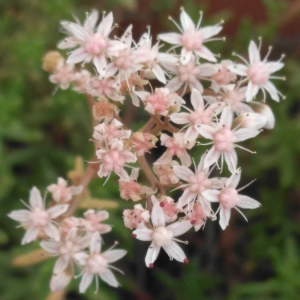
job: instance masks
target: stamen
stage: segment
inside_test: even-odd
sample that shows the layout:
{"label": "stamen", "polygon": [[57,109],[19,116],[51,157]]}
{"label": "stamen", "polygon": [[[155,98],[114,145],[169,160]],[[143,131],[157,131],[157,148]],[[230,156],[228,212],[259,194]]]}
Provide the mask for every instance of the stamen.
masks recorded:
{"label": "stamen", "polygon": [[244,189],[250,185],[257,180],[255,179],[253,180],[247,184],[242,187],[236,190],[238,191],[238,192]]}
{"label": "stamen", "polygon": [[236,207],[233,208],[238,211],[244,218],[248,223],[248,221],[246,217],[242,212],[241,210]]}
{"label": "stamen", "polygon": [[247,60],[240,55],[235,52],[233,52],[232,55],[237,57],[241,59],[248,67],[249,65],[249,64]]}
{"label": "stamen", "polygon": [[183,33],[183,31],[177,22],[170,16],[167,18],[174,23],[177,28],[178,28],[181,33]]}
{"label": "stamen", "polygon": [[239,148],[252,154],[256,154],[257,152],[256,151],[252,151],[237,144],[235,144],[235,147]]}
{"label": "stamen", "polygon": [[269,46],[268,51],[263,61],[264,62],[266,62],[273,48],[272,46]]}
{"label": "stamen", "polygon": [[200,27],[202,21],[203,15],[203,11],[199,11],[199,15],[200,15],[199,19],[197,23],[196,29],[197,31],[201,28]]}

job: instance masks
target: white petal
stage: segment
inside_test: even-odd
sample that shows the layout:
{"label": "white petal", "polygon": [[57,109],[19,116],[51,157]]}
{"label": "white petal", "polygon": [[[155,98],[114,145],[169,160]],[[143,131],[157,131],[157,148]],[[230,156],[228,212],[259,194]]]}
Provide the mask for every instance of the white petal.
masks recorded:
{"label": "white petal", "polygon": [[55,241],[59,241],[60,239],[60,234],[58,230],[54,225],[50,223],[50,224],[46,225],[48,226],[43,227],[43,229],[48,237],[49,237],[55,240]]}
{"label": "white petal", "polygon": [[176,124],[182,125],[183,124],[188,124],[190,122],[189,118],[190,114],[189,113],[185,113],[183,112],[181,113],[175,113],[170,116],[171,121]]}
{"label": "white petal", "polygon": [[159,202],[156,202],[153,206],[152,210],[151,217],[152,224],[156,227],[165,226],[165,217],[164,212]]}
{"label": "white petal", "polygon": [[177,33],[163,33],[158,35],[158,39],[159,39],[170,44],[174,44],[175,45],[180,44],[181,35]]}
{"label": "white petal", "polygon": [[113,15],[111,11],[110,13],[105,16],[100,23],[98,27],[97,32],[106,37],[108,36],[111,30],[113,23]]}
{"label": "white petal", "polygon": [[219,196],[221,192],[218,190],[207,190],[203,192],[202,195],[207,201],[214,202],[219,202]]}
{"label": "white petal", "polygon": [[198,66],[200,73],[200,75],[204,77],[209,77],[214,75],[218,72],[218,68],[214,65],[209,63],[202,63],[204,64],[200,64],[199,68]]}
{"label": "white petal", "polygon": [[213,135],[216,131],[215,128],[209,125],[203,124],[199,125],[196,125],[195,128],[198,133],[203,137],[207,139],[213,139]]}
{"label": "white petal", "polygon": [[170,258],[174,258],[176,260],[180,262],[184,262],[185,258],[186,260],[186,256],[185,254],[181,248],[176,242],[172,241],[170,245],[168,246],[163,247],[163,248],[169,256]]}
{"label": "white petal", "polygon": [[108,263],[112,263],[120,259],[126,255],[127,253],[127,251],[120,249],[115,249],[113,250],[107,251],[101,255],[106,258]]}
{"label": "white petal", "polygon": [[183,30],[185,31],[189,29],[194,29],[195,27],[194,23],[188,14],[183,10],[182,11],[180,14],[180,20]]}
{"label": "white petal", "polygon": [[37,236],[38,236],[39,230],[37,227],[29,227],[26,232],[22,240],[22,245],[29,243],[35,240],[36,240]]}
{"label": "white petal", "polygon": [[248,128],[240,128],[234,132],[235,137],[236,135],[237,140],[236,140],[237,142],[244,141],[248,139],[252,138],[258,135],[261,131],[256,129]]}
{"label": "white petal", "polygon": [[145,259],[145,263],[148,268],[149,266],[155,262],[159,254],[161,247],[156,246],[154,243],[151,243],[150,247],[148,249]]}
{"label": "white petal", "polygon": [[180,236],[187,232],[187,231],[191,229],[192,225],[193,226],[189,220],[182,220],[184,221],[179,221],[172,224],[166,227],[167,229],[172,231],[174,237]]}
{"label": "white petal", "polygon": [[194,89],[193,88],[191,95],[191,102],[193,106],[194,110],[195,110],[199,107],[204,108],[204,102],[201,94],[198,90]]}
{"label": "white petal", "polygon": [[228,70],[238,75],[243,76],[247,76],[247,74],[249,67],[245,65],[241,64],[237,64],[233,65],[227,66]]}
{"label": "white petal", "polygon": [[179,76],[176,76],[167,83],[166,88],[167,88],[171,91],[177,91],[183,86],[184,82],[182,82]]}
{"label": "white petal", "polygon": [[98,253],[102,252],[101,251],[101,237],[99,233],[100,232],[96,232],[94,233],[93,233],[90,243],[90,250],[91,254]]}
{"label": "white petal", "polygon": [[74,37],[82,42],[85,42],[88,37],[89,37],[89,33],[81,26],[75,23],[72,23],[68,24],[68,32],[69,30],[71,34],[75,36]]}
{"label": "white petal", "polygon": [[136,239],[143,241],[151,241],[152,239],[153,231],[152,229],[144,228],[139,228],[141,229],[137,229],[132,232],[133,235],[136,235]]}
{"label": "white petal", "polygon": [[248,196],[243,195],[239,195],[239,196],[241,200],[237,205],[239,207],[246,209],[254,209],[260,207],[261,205],[258,201]]}
{"label": "white petal", "polygon": [[179,199],[177,205],[178,208],[181,209],[186,205],[192,201],[195,200],[195,199],[197,195],[196,193],[191,192],[189,188],[187,188],[183,193],[181,197]]}
{"label": "white petal", "polygon": [[228,168],[231,173],[234,173],[236,171],[237,165],[237,159],[238,161],[237,155],[235,150],[234,149],[228,152],[225,152],[223,153],[225,161],[227,164]]}
{"label": "white petal", "polygon": [[231,209],[227,209],[223,207],[221,207],[220,212],[220,218],[219,223],[222,229],[225,230],[226,227],[228,226],[230,217],[231,215]]}
{"label": "white petal", "polygon": [[66,205],[57,205],[52,207],[47,210],[47,211],[50,215],[50,218],[53,219],[54,219],[66,212],[68,209],[69,205],[65,204]]}
{"label": "white petal", "polygon": [[68,266],[69,262],[69,260],[65,258],[63,257],[65,256],[62,256],[58,258],[54,266],[53,272],[56,274],[63,272]]}
{"label": "white petal", "polygon": [[255,43],[253,42],[255,41],[251,41],[249,47],[248,51],[249,53],[249,57],[250,63],[251,65],[256,63],[259,62],[260,62],[260,54],[258,49]]}
{"label": "white petal", "polygon": [[223,27],[221,26],[207,26],[201,29],[203,39],[205,40],[208,39],[213,36],[217,35],[221,31]]}
{"label": "white petal", "polygon": [[194,174],[188,167],[184,166],[175,166],[174,165],[173,170],[176,175],[176,176],[185,181],[189,181],[189,178],[192,176],[194,176]]}
{"label": "white petal", "polygon": [[191,61],[193,57],[193,52],[190,50],[185,49],[187,48],[182,48],[181,52],[180,61],[183,65],[185,65]]}
{"label": "white petal", "polygon": [[30,211],[26,210],[15,210],[17,211],[12,211],[12,212],[8,214],[8,218],[9,217],[14,220],[21,223],[26,223],[30,222],[30,218],[29,217]]}
{"label": "white petal", "polygon": [[165,151],[163,155],[155,162],[154,161],[154,165],[167,164],[171,162],[172,161],[172,157],[174,156],[170,155],[168,151]]}
{"label": "white petal", "polygon": [[230,129],[232,124],[233,118],[233,114],[230,106],[228,104],[223,110],[223,111],[220,118],[220,124],[225,126],[228,129]]}
{"label": "white petal", "polygon": [[62,290],[66,287],[67,287],[70,282],[71,281],[73,276],[69,273],[67,272],[63,272],[58,274],[53,274],[51,278],[50,284],[50,288],[52,292],[54,292]]}
{"label": "white petal", "polygon": [[209,167],[217,162],[221,154],[221,152],[216,150],[215,146],[213,146],[208,152],[205,158],[204,163],[204,168],[208,168]]}
{"label": "white petal", "polygon": [[240,181],[241,175],[241,170],[240,168],[238,169],[233,173],[232,174],[228,179],[225,184],[226,187],[230,187],[231,188],[236,189],[236,188],[238,185]]}
{"label": "white petal", "polygon": [[79,292],[84,294],[87,289],[91,284],[93,280],[94,276],[94,275],[88,272],[85,272],[82,277],[79,287]]}
{"label": "white petal", "polygon": [[35,187],[33,187],[30,191],[30,195],[29,202],[31,207],[34,208],[39,208],[44,209],[43,199],[42,199],[40,191]]}
{"label": "white petal", "polygon": [[158,80],[163,83],[166,84],[166,78],[164,72],[161,67],[157,64],[153,67],[152,71],[155,75],[157,79]]}
{"label": "white petal", "polygon": [[80,48],[77,49],[71,52],[71,53],[68,57],[67,61],[65,61],[69,64],[74,64],[78,63],[83,62],[90,56],[86,51],[85,49],[80,47]]}
{"label": "white petal", "polygon": [[284,67],[284,63],[278,62],[269,62],[265,63],[265,66],[269,68],[270,73],[274,73],[278,71]]}
{"label": "white petal", "polygon": [[206,47],[204,46],[202,46],[201,49],[200,49],[194,52],[198,55],[198,56],[207,60],[211,62],[217,62],[217,60],[213,53]]}
{"label": "white petal", "polygon": [[109,285],[113,287],[118,287],[119,285],[118,281],[116,279],[115,275],[108,269],[106,269],[104,273],[100,273],[99,275],[101,279]]}
{"label": "white petal", "polygon": [[254,84],[250,81],[249,82],[247,87],[246,96],[246,101],[248,102],[252,100],[257,94],[259,89],[259,86]]}
{"label": "white petal", "polygon": [[60,253],[59,248],[61,247],[61,243],[60,242],[52,241],[42,241],[40,244],[41,248],[42,248],[48,252],[49,253],[56,256]]}
{"label": "white petal", "polygon": [[184,155],[180,157],[180,158],[182,165],[184,165],[188,167],[192,164],[192,161],[190,156],[186,150],[185,150],[183,154]]}
{"label": "white petal", "polygon": [[278,93],[278,92],[275,86],[272,82],[269,81],[263,85],[263,89],[264,87],[268,92],[273,100],[277,102],[281,101],[280,100]]}

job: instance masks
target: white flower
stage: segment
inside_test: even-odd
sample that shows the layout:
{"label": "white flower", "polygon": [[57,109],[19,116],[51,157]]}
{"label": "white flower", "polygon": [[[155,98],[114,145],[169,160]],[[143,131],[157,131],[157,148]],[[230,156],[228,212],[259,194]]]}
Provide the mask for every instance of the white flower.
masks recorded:
{"label": "white flower", "polygon": [[145,228],[137,229],[134,231],[132,236],[137,239],[143,241],[151,241],[151,244],[148,250],[146,255],[145,262],[147,267],[152,268],[155,261],[162,247],[164,249],[171,259],[174,259],[180,262],[188,263],[188,259],[182,250],[176,242],[183,242],[176,238],[189,230],[192,226],[191,222],[187,220],[184,220],[180,222],[176,222],[166,227],[165,226],[165,218],[163,210],[158,201],[154,204],[151,215],[151,220],[153,225],[153,229]]}
{"label": "white flower", "polygon": [[284,64],[280,61],[285,57],[283,56],[276,62],[267,62],[267,60],[272,48],[270,47],[268,53],[265,58],[261,61],[260,53],[261,43],[258,49],[254,41],[251,41],[248,49],[249,55],[249,63],[242,57],[236,54],[235,55],[242,59],[245,64],[237,64],[233,66],[228,66],[228,69],[232,72],[238,74],[236,75],[245,76],[249,81],[247,86],[246,97],[246,101],[251,101],[257,94],[260,89],[262,90],[264,97],[264,101],[266,98],[266,91],[270,94],[271,98],[279,103],[279,96],[284,97],[276,88],[270,79],[285,79],[277,76],[270,75],[276,72],[283,68]]}
{"label": "white flower", "polygon": [[20,222],[23,227],[26,228],[26,232],[22,240],[22,244],[26,244],[36,240],[41,230],[49,237],[59,242],[60,236],[59,231],[53,223],[53,219],[55,219],[67,211],[69,205],[57,205],[50,208],[46,210],[45,207],[45,203],[44,203],[39,190],[35,187],[33,187],[30,192],[29,205],[25,204],[28,210],[20,210],[12,211],[8,216],[12,219],[16,221]]}
{"label": "white flower", "polygon": [[109,269],[114,269],[122,273],[120,270],[110,265],[112,263],[122,258],[127,253],[125,250],[117,249],[112,249],[114,246],[102,253],[101,252],[101,240],[99,232],[95,232],[92,236],[90,244],[90,253],[82,252],[75,255],[75,258],[82,269],[82,277],[79,288],[80,293],[84,293],[91,284],[95,277],[96,283],[96,293],[98,290],[98,276],[105,282],[109,285],[113,287],[118,287],[119,284],[115,277],[114,273]]}
{"label": "white flower", "polygon": [[[173,45],[172,49],[179,47],[182,47],[181,54],[181,62],[184,64],[189,63],[194,53],[198,57],[203,58],[209,61],[213,62],[217,61],[214,54],[206,47],[202,44],[214,40],[219,40],[215,38],[213,39],[210,38],[216,35],[222,30],[222,26],[218,24],[201,28],[200,27],[202,19],[202,13],[200,13],[200,18],[196,26],[187,13],[182,9],[180,16],[181,27],[171,18],[170,18],[178,28],[181,34],[175,33],[165,33],[158,36],[159,39]],[[218,39],[221,40],[222,38]]]}
{"label": "white flower", "polygon": [[261,206],[259,202],[249,197],[244,195],[240,195],[239,192],[247,186],[250,185],[249,184],[242,188],[236,189],[237,186],[240,180],[241,172],[240,168],[233,174],[228,178],[224,185],[224,187],[221,191],[217,190],[205,190],[204,195],[208,201],[212,202],[216,202],[220,204],[218,211],[220,211],[220,217],[219,224],[223,230],[228,226],[231,213],[231,209],[235,208],[234,209],[241,213],[243,217],[247,220],[243,213],[237,208],[253,209],[257,208]]}

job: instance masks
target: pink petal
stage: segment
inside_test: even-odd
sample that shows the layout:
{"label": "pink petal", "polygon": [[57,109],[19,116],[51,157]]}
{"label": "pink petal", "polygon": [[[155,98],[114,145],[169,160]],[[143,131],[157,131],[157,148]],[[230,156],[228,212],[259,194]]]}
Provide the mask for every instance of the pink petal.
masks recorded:
{"label": "pink petal", "polygon": [[261,131],[256,129],[248,128],[240,128],[234,132],[234,136],[235,135],[237,139],[236,141],[239,142],[247,140],[251,138],[253,138],[257,136]]}
{"label": "pink petal", "polygon": [[93,233],[90,243],[90,253],[93,254],[97,253],[97,254],[101,252],[101,237],[99,233],[100,232],[96,232],[94,233]]}
{"label": "pink petal", "polygon": [[57,260],[54,266],[53,272],[56,274],[63,272],[68,266],[70,261],[63,256],[60,256]]}
{"label": "pink petal", "polygon": [[8,218],[9,217],[14,220],[21,223],[28,223],[30,222],[30,218],[29,217],[30,211],[26,210],[15,210],[17,211],[12,211],[12,212],[8,214]]}
{"label": "pink petal", "polygon": [[194,29],[195,27],[194,23],[188,14],[183,10],[182,11],[180,14],[180,20],[183,30],[185,31],[189,29]]}
{"label": "pink petal", "polygon": [[99,25],[97,29],[97,32],[101,34],[103,37],[107,37],[109,34],[112,28],[113,22],[113,16],[112,12],[110,12],[103,18]]}
{"label": "pink petal", "polygon": [[176,124],[182,125],[183,124],[188,124],[190,122],[189,118],[190,114],[189,113],[185,113],[183,112],[181,113],[175,113],[170,116],[171,121]]}
{"label": "pink petal", "polygon": [[79,292],[84,294],[87,289],[91,284],[93,280],[94,276],[94,275],[88,272],[85,272],[82,277],[79,287]]}
{"label": "pink petal", "polygon": [[174,156],[170,155],[168,151],[165,151],[163,155],[155,162],[154,161],[154,165],[167,164],[171,162],[172,161],[172,157]]}
{"label": "pink petal", "polygon": [[118,260],[119,260],[127,254],[127,251],[120,249],[116,249],[108,251],[107,251],[102,254],[103,257],[106,258],[108,263],[112,263]]}
{"label": "pink petal", "polygon": [[189,188],[187,188],[183,193],[181,197],[179,199],[177,205],[178,208],[181,209],[185,206],[189,204],[191,201],[195,200],[195,199],[197,195],[196,193],[191,192]]}
{"label": "pink petal", "polygon": [[185,150],[183,154],[184,155],[180,157],[180,158],[182,165],[189,166],[192,164],[192,161],[190,156],[186,150]]}
{"label": "pink petal", "polygon": [[46,225],[48,226],[43,227],[43,229],[48,237],[49,237],[55,240],[55,241],[59,241],[60,239],[60,234],[58,230],[54,225],[50,223],[50,224]]}
{"label": "pink petal", "polygon": [[246,96],[246,101],[248,102],[250,101],[255,97],[259,90],[259,86],[254,84],[250,81],[249,82],[247,87]]}
{"label": "pink petal", "polygon": [[43,199],[42,199],[40,191],[35,187],[33,187],[30,191],[30,195],[29,202],[31,207],[33,208],[37,208],[44,209]]}
{"label": "pink petal", "polygon": [[201,94],[198,90],[194,89],[193,88],[191,95],[191,102],[193,106],[194,110],[195,110],[200,107],[203,108],[204,108],[204,102]]}
{"label": "pink petal", "polygon": [[50,284],[50,288],[52,292],[54,292],[62,290],[66,287],[67,287],[70,282],[72,279],[73,275],[66,272],[64,272],[57,274],[53,274],[51,278]]}
{"label": "pink petal", "polygon": [[166,84],[166,78],[164,72],[161,67],[157,64],[156,63],[152,69],[152,73],[153,72],[157,79],[158,80],[164,84]]}
{"label": "pink petal", "polygon": [[27,244],[35,240],[36,240],[37,236],[38,236],[39,230],[37,227],[29,227],[26,232],[23,238],[21,243],[22,245]]}
{"label": "pink petal", "polygon": [[232,124],[233,118],[233,114],[230,106],[228,104],[223,110],[220,120],[220,124],[225,126],[226,128],[230,129]]}
{"label": "pink petal", "polygon": [[67,211],[69,206],[68,204],[63,204],[65,205],[57,205],[52,207],[47,210],[47,211],[50,215],[50,218],[53,219],[54,219],[61,215]]}
{"label": "pink petal", "polygon": [[209,125],[203,124],[199,125],[196,125],[195,128],[198,133],[203,137],[207,139],[211,139],[211,140],[213,139],[213,135],[216,131],[217,130],[213,127]]}
{"label": "pink petal", "polygon": [[216,150],[214,145],[208,152],[205,158],[204,163],[204,168],[208,168],[209,167],[217,162],[221,154],[221,152]]}
{"label": "pink petal", "polygon": [[238,169],[233,173],[232,174],[228,179],[225,184],[226,187],[230,187],[231,188],[236,189],[236,188],[238,185],[240,181],[241,175],[241,170],[240,168]]}
{"label": "pink petal", "polygon": [[278,92],[275,86],[272,82],[269,81],[263,85],[263,89],[264,87],[268,92],[273,100],[277,102],[281,101],[280,100],[278,93]]}
{"label": "pink petal", "polygon": [[[214,55],[207,47],[203,46],[202,45],[201,49],[200,49],[194,52],[198,55],[198,56],[207,60],[211,62],[217,62],[217,60]],[[216,71],[214,74],[215,74],[218,72]],[[210,75],[205,75],[208,76]]]}
{"label": "pink petal", "polygon": [[77,49],[71,52],[71,53],[68,57],[67,61],[65,61],[69,64],[74,64],[86,61],[86,60],[90,55],[86,51],[84,48],[81,47]]}
{"label": "pink petal", "polygon": [[183,86],[184,82],[182,82],[179,76],[176,76],[168,82],[166,86],[166,88],[167,88],[171,91],[177,91]]}
{"label": "pink petal", "polygon": [[176,175],[176,176],[185,181],[189,181],[189,178],[192,176],[194,176],[194,174],[188,167],[184,166],[175,166],[174,165],[173,170]]}
{"label": "pink petal", "polygon": [[222,26],[207,26],[201,29],[202,35],[204,42],[207,39],[220,33],[223,28]]}

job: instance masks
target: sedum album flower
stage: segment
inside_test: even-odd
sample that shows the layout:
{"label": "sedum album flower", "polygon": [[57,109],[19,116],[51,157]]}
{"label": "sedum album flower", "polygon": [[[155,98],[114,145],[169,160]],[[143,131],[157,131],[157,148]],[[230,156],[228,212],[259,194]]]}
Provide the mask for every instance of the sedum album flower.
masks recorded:
{"label": "sedum album flower", "polygon": [[108,37],[113,28],[113,16],[111,12],[102,18],[100,23],[95,30],[88,29],[78,24],[71,22],[62,24],[63,26],[72,40],[70,45],[64,45],[64,49],[77,47],[77,49],[72,51],[67,60],[67,63],[72,64],[83,63],[92,61],[98,72],[102,76],[104,76],[107,65],[107,58],[116,57],[118,56],[119,52],[127,47],[127,45],[117,40],[113,40]]}
{"label": "sedum album flower", "polygon": [[124,250],[118,249],[114,249],[113,250],[114,246],[102,253],[101,250],[101,238],[99,233],[95,232],[92,236],[89,249],[89,254],[85,252],[78,253],[74,256],[82,270],[82,276],[79,288],[80,293],[84,293],[91,284],[94,278],[96,282],[96,293],[98,290],[98,283],[99,277],[105,282],[109,285],[113,287],[118,287],[119,284],[113,273],[110,269],[114,269],[121,273],[123,272],[109,264],[115,262],[125,256],[127,252]]}
{"label": "sedum album flower", "polygon": [[196,201],[190,214],[190,210],[189,212],[188,207],[186,207],[185,211],[186,215],[185,220],[190,220],[191,224],[193,225],[196,232],[200,230],[201,228],[201,227],[205,226],[206,221],[209,216],[205,213],[204,212],[201,203],[197,202]]}
{"label": "sedum album flower", "polygon": [[128,209],[123,210],[124,225],[125,227],[130,229],[131,230],[138,228],[146,228],[145,223],[148,223],[150,219],[150,215],[149,210],[144,209],[142,205],[140,204],[136,204],[132,210]]}
{"label": "sedum album flower", "polygon": [[84,69],[74,73],[73,83],[74,85],[73,90],[80,93],[88,93],[89,83],[92,77],[91,73],[88,71]]}
{"label": "sedum album flower", "polygon": [[93,115],[94,119],[100,122],[104,121],[106,123],[110,121],[114,118],[114,116],[118,114],[118,110],[117,106],[109,102],[107,98],[103,96],[98,99],[98,100],[93,106]]}
{"label": "sedum album flower", "polygon": [[208,190],[204,192],[204,195],[208,201],[213,202],[219,203],[219,207],[218,211],[220,216],[219,222],[222,229],[224,230],[228,225],[231,214],[231,210],[234,209],[241,213],[243,217],[247,220],[243,213],[238,208],[253,209],[257,208],[261,206],[259,202],[255,200],[248,196],[240,195],[239,192],[247,186],[237,189],[236,188],[240,180],[241,172],[240,168],[236,172],[231,175],[224,184],[223,190]]}
{"label": "sedum album flower", "polygon": [[39,233],[43,233],[47,236],[57,241],[61,238],[57,227],[53,224],[55,219],[67,211],[69,205],[57,205],[45,210],[45,204],[42,198],[39,190],[35,186],[30,190],[29,205],[25,204],[28,210],[20,210],[12,211],[8,216],[12,219],[21,223],[21,225],[27,230],[22,240],[22,244],[26,244],[31,242],[37,239]]}
{"label": "sedum album flower", "polygon": [[212,148],[208,152],[204,161],[204,167],[206,168],[218,162],[218,161],[221,156],[221,171],[223,166],[223,158],[227,165],[230,172],[233,173],[236,171],[238,158],[236,153],[235,148],[240,148],[246,150],[248,150],[237,144],[237,143],[257,136],[260,132],[259,130],[252,128],[239,128],[239,125],[232,129],[233,114],[229,105],[224,108],[224,109],[221,115],[220,120],[215,126],[207,125],[199,125],[195,127],[200,135],[207,139],[213,140],[212,142],[207,144],[213,144]]}
{"label": "sedum album flower", "polygon": [[177,161],[173,160],[172,161],[166,164],[157,164],[153,166],[153,169],[155,173],[159,179],[160,183],[165,186],[174,185],[178,183],[179,181],[179,179],[174,172],[174,166],[179,165],[179,164]]}
{"label": "sedum album flower", "polygon": [[283,56],[276,62],[268,62],[267,60],[272,48],[270,47],[268,53],[262,61],[260,54],[261,42],[258,49],[254,41],[251,41],[249,47],[248,51],[249,55],[249,62],[239,55],[234,54],[242,59],[245,64],[237,64],[233,66],[228,67],[230,71],[245,78],[249,81],[247,86],[246,97],[247,102],[251,101],[257,94],[259,90],[262,90],[265,100],[266,98],[266,92],[268,92],[273,100],[279,102],[279,96],[283,97],[283,95],[279,92],[275,86],[270,80],[273,79],[284,79],[277,76],[273,76],[272,74],[282,69],[284,65],[281,61],[284,56]]}
{"label": "sedum album flower", "polygon": [[162,207],[164,214],[166,223],[174,222],[177,218],[177,214],[179,213],[179,210],[176,203],[175,203],[174,199],[168,196],[163,195],[158,200],[157,198],[153,196],[151,199],[153,204],[154,204],[157,202],[159,202],[160,207]]}
{"label": "sedum album flower", "polygon": [[224,107],[223,103],[218,103],[210,105],[209,106],[205,105],[201,93],[197,90],[193,88],[191,95],[191,102],[193,109],[192,110],[185,106],[182,106],[189,112],[182,112],[171,114],[170,118],[173,123],[181,125],[185,125],[182,129],[187,128],[185,134],[185,138],[190,141],[196,140],[199,134],[195,128],[195,125],[206,124],[211,125],[215,116],[221,112]]}
{"label": "sedum album flower", "polygon": [[196,26],[189,15],[182,9],[180,16],[181,27],[171,18],[170,19],[174,22],[176,26],[179,30],[181,34],[175,33],[169,33],[159,34],[158,38],[170,44],[174,45],[173,49],[178,47],[182,47],[181,54],[181,62],[184,64],[189,63],[194,53],[198,58],[203,58],[209,61],[213,62],[217,61],[215,55],[203,44],[210,41],[218,40],[210,37],[216,36],[222,29],[222,25],[218,24],[201,28],[200,27],[202,19],[202,12],[200,13],[200,17]]}
{"label": "sedum album flower", "polygon": [[62,90],[64,90],[68,89],[71,83],[74,79],[74,65],[70,64],[66,64],[64,60],[60,60],[57,65],[53,73],[54,74],[51,74],[49,78],[50,82],[51,82],[58,85]]}
{"label": "sedum album flower", "polygon": [[86,232],[92,233],[97,232],[101,233],[99,234],[104,234],[110,232],[112,228],[109,224],[105,224],[101,223],[109,218],[109,213],[106,211],[102,210],[96,211],[92,209],[88,209],[84,214],[84,218],[85,217],[83,220],[82,225]]}
{"label": "sedum album flower", "polygon": [[178,242],[184,242],[177,239],[177,237],[187,232],[192,226],[190,221],[184,221],[176,222],[166,227],[165,224],[165,218],[163,210],[158,201],[154,204],[151,215],[151,221],[154,228],[146,228],[136,229],[133,233],[133,237],[139,240],[144,241],[151,241],[151,244],[148,250],[146,255],[145,262],[147,267],[152,268],[154,263],[157,258],[162,247],[171,259],[174,259],[180,262],[188,263],[186,256],[183,251],[177,243]]}
{"label": "sedum album flower", "polygon": [[149,150],[156,147],[155,145],[158,140],[157,137],[149,133],[145,132],[136,132],[131,135],[131,139],[130,141],[133,149],[136,153],[137,156],[142,156],[146,153],[150,153],[150,151]]}
{"label": "sedum album flower", "polygon": [[47,187],[47,189],[52,195],[53,200],[57,202],[61,202],[61,203],[70,201],[73,197],[75,195],[77,195],[81,193],[83,189],[82,186],[68,186],[68,185],[67,181],[62,178],[59,177],[57,183],[58,184],[52,184]]}

